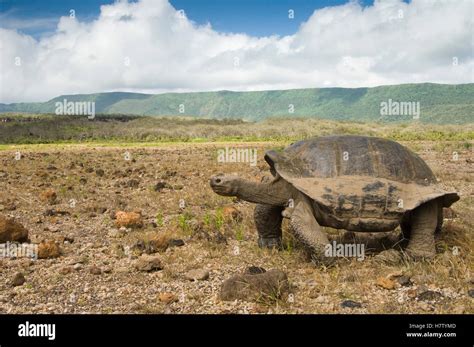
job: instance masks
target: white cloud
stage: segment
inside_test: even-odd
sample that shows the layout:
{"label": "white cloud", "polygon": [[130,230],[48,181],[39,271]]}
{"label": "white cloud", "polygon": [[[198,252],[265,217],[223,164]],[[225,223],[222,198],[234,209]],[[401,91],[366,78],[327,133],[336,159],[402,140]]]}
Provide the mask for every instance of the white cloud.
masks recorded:
{"label": "white cloud", "polygon": [[473,54],[473,36],[474,0],[413,0],[409,5],[399,0],[376,1],[373,6],[363,7],[354,1],[345,5],[318,10],[291,36],[253,37],[242,34],[226,34],[215,31],[210,25],[200,26],[185,18],[165,0],[142,0],[132,3],[124,1],[102,6],[100,16],[92,22],[82,22],[76,18],[62,17],[54,34],[38,40],[10,29],[0,29],[0,77],[1,83],[0,102],[43,101],[59,95],[108,91],[137,91],[142,92],[227,90],[255,90],[334,86],[351,87],[420,82],[455,83],[473,82],[474,59]]}

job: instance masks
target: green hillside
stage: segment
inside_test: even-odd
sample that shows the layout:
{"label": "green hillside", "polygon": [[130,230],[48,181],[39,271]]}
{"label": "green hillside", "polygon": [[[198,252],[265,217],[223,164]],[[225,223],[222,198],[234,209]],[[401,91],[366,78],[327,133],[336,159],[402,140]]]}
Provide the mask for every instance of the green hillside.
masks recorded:
{"label": "green hillside", "polygon": [[396,102],[419,102],[420,112],[419,122],[446,124],[462,124],[474,122],[474,84],[447,85],[424,83],[422,84],[409,84],[368,88],[319,88],[271,91],[237,92],[225,91],[189,93],[170,93],[154,95],[118,92],[81,95],[71,95],[61,96],[43,103],[0,104],[0,112],[55,113],[55,102],[65,99],[69,101],[95,101],[95,113],[163,116],[168,115],[178,115],[221,119],[234,118],[256,121],[271,117],[313,117],[336,120],[395,122],[405,122],[413,119],[413,115],[381,115],[381,103],[391,101]]}

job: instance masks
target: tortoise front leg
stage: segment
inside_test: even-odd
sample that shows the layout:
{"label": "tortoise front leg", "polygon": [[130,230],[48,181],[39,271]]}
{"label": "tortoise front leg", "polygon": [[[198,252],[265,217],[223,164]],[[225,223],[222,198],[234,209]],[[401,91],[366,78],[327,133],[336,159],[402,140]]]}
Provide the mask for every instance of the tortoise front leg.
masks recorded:
{"label": "tortoise front leg", "polygon": [[325,252],[326,247],[329,243],[328,239],[321,229],[314,216],[314,212],[311,204],[308,198],[303,196],[296,201],[295,207],[291,215],[290,220],[291,225],[296,237],[306,246],[308,247],[311,253],[311,260],[317,265],[330,265],[334,263],[335,259],[332,257],[326,257]]}
{"label": "tortoise front leg", "polygon": [[255,223],[258,233],[258,246],[261,248],[275,248],[280,249],[282,245],[282,231],[281,227],[283,218],[282,213],[283,207],[263,204],[257,204],[254,211],[254,217]]}

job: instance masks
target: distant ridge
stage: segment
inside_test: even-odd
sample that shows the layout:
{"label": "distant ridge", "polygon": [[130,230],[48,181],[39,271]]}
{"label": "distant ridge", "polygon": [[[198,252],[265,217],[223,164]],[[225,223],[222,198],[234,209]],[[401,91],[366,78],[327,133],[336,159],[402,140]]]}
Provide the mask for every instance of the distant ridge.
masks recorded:
{"label": "distant ridge", "polygon": [[175,115],[222,119],[227,118],[235,118],[256,121],[271,117],[314,117],[335,120],[394,122],[405,122],[413,119],[413,114],[381,114],[381,103],[396,102],[419,102],[420,112],[419,121],[424,123],[455,124],[474,123],[474,83],[454,85],[423,83],[383,86],[368,88],[320,88],[262,91],[238,92],[228,91],[181,93],[147,94],[120,92],[60,96],[44,103],[26,103],[0,104],[0,112],[37,113],[54,113],[56,108],[55,104],[64,100],[86,102],[95,101],[95,113],[161,116],[171,116]]}

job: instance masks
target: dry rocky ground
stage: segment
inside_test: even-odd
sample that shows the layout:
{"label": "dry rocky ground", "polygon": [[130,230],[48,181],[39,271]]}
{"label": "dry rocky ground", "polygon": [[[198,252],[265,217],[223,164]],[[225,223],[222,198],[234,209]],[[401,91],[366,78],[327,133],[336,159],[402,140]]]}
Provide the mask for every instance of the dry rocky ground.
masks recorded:
{"label": "dry rocky ground", "polygon": [[[265,150],[287,144],[266,142],[227,145],[258,149],[258,164],[254,168],[247,163],[217,163],[217,150],[227,144],[177,144],[154,147],[98,147],[71,145],[8,147],[0,153],[0,226],[4,233],[13,230],[20,239],[26,231],[31,243],[38,244],[39,259],[15,258],[0,258],[0,313],[473,313],[474,277],[472,273],[473,259],[474,196],[473,187],[474,158],[471,149],[462,147],[460,143],[414,142],[405,143],[424,158],[444,185],[455,188],[463,198],[446,212],[444,227],[437,240],[437,257],[431,262],[408,262],[397,265],[378,264],[370,255],[360,262],[355,259],[342,260],[332,268],[315,268],[307,259],[304,252],[294,240],[285,223],[285,250],[262,250],[257,247],[252,204],[214,194],[208,184],[209,177],[217,172],[234,173],[257,181],[268,172],[263,156]],[[224,281],[237,274],[263,272],[260,268],[281,270],[270,272],[283,281],[282,290],[237,300],[225,300],[219,295]]]}

